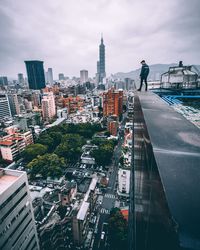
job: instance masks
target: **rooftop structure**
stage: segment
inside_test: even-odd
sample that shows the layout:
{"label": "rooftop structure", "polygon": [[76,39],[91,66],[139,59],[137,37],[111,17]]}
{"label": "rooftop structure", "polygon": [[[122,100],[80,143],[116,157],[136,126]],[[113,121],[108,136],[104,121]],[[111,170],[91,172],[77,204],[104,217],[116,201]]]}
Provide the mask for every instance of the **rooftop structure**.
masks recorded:
{"label": "rooftop structure", "polygon": [[198,81],[197,82],[198,76],[198,74],[194,71],[192,71],[192,66],[183,66],[182,62],[179,62],[179,66],[170,67],[168,71],[168,72],[165,73],[161,75],[161,88],[165,88],[182,89],[187,89],[196,88],[200,87],[200,85]]}

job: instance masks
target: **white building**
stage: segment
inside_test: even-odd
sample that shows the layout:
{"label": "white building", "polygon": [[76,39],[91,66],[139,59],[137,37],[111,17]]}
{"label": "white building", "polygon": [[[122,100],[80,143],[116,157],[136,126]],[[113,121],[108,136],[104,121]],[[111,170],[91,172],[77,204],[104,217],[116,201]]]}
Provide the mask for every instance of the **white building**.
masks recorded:
{"label": "white building", "polygon": [[0,149],[1,155],[3,159],[9,161],[13,161],[25,148],[27,146],[33,143],[33,137],[31,132],[29,131],[28,131],[24,133],[15,133],[7,135],[0,139]]}
{"label": "white building", "polygon": [[0,233],[0,249],[3,250],[13,249],[13,250],[17,249],[30,250],[34,249],[35,250],[39,249],[39,244],[34,218],[32,206],[29,191],[27,177],[26,173],[21,171],[0,169]]}
{"label": "white building", "polygon": [[118,173],[118,194],[122,196],[129,196],[130,188],[130,170],[119,168]]}
{"label": "white building", "polygon": [[81,70],[80,73],[80,82],[83,83],[87,82],[88,80],[88,71],[86,70]]}
{"label": "white building", "polygon": [[11,114],[11,111],[9,103],[8,96],[4,94],[0,94],[0,120],[1,120],[4,118],[13,116]]}
{"label": "white building", "polygon": [[55,100],[53,93],[54,92],[47,92],[43,94],[42,101],[42,113],[44,120],[51,120],[54,116],[55,118],[56,113]]}
{"label": "white building", "polygon": [[19,103],[17,94],[8,94],[8,98],[11,111],[12,116],[17,115],[21,114],[20,113],[20,105]]}

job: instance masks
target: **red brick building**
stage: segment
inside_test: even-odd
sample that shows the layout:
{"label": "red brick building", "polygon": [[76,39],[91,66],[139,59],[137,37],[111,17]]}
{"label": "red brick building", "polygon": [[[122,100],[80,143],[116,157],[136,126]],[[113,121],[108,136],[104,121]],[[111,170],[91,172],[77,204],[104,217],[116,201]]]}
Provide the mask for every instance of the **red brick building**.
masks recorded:
{"label": "red brick building", "polygon": [[116,115],[118,117],[122,114],[123,108],[123,90],[115,90],[113,87],[106,92],[103,93],[103,115],[106,116]]}
{"label": "red brick building", "polygon": [[109,121],[108,124],[108,131],[109,131],[111,135],[116,136],[117,136],[118,128],[118,122],[116,121]]}
{"label": "red brick building", "polygon": [[63,107],[67,107],[69,114],[74,113],[78,110],[80,110],[84,107],[85,103],[84,99],[78,96],[75,97],[71,96],[70,97],[64,98],[63,99]]}

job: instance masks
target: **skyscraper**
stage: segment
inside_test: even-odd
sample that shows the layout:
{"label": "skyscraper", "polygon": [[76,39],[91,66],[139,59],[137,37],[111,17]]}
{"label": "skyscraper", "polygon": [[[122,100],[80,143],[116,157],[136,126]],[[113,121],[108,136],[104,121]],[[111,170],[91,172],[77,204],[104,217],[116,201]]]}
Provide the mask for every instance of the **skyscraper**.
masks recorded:
{"label": "skyscraper", "polygon": [[25,83],[24,78],[22,73],[18,73],[18,83],[22,85],[24,85],[24,81]]}
{"label": "skyscraper", "polygon": [[88,80],[88,71],[86,70],[81,70],[80,73],[80,82],[83,83],[87,82]]}
{"label": "skyscraper", "polygon": [[4,250],[9,249],[25,249],[29,250],[33,249],[38,250],[39,248],[39,244],[34,218],[33,212],[26,173],[24,172],[13,170],[4,169],[0,169],[0,225],[1,223],[0,232],[0,249]]}
{"label": "skyscraper", "polygon": [[43,61],[38,61],[34,60],[36,61],[25,61],[27,72],[29,87],[31,89],[40,89],[45,88],[45,78],[43,65]]}
{"label": "skyscraper", "polygon": [[17,115],[21,114],[20,113],[20,107],[17,94],[8,94],[8,98],[10,106],[10,108],[12,116]]}
{"label": "skyscraper", "polygon": [[9,102],[8,97],[7,95],[3,94],[1,94],[0,97],[0,119],[2,119],[6,117],[11,117],[11,111]]}
{"label": "skyscraper", "polygon": [[103,78],[106,77],[105,66],[105,46],[103,42],[103,37],[101,37],[101,44],[99,46],[99,61],[97,63],[97,75],[99,78],[99,79],[98,83],[103,82]]}
{"label": "skyscraper", "polygon": [[47,83],[50,83],[48,84],[53,85],[53,73],[52,68],[48,68],[47,75]]}
{"label": "skyscraper", "polygon": [[61,80],[65,80],[65,77],[63,73],[59,73],[58,77],[60,81]]}
{"label": "skyscraper", "polygon": [[0,86],[7,86],[8,84],[8,78],[5,76],[1,76],[0,79]]}

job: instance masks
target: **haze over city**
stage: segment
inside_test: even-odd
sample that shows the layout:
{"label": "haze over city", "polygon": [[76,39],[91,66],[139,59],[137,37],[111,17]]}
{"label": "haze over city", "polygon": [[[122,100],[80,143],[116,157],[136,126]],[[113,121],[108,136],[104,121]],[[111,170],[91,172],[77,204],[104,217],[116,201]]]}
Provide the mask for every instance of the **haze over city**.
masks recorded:
{"label": "haze over city", "polygon": [[56,76],[60,72],[64,72],[67,76],[79,75],[79,71],[84,68],[88,70],[90,76],[94,76],[96,72],[96,62],[98,58],[98,47],[102,31],[104,38],[104,42],[106,46],[106,71],[107,75],[121,71],[127,72],[140,67],[139,63],[142,59],[146,59],[149,64],[162,63],[170,63],[182,60],[187,64],[199,64],[200,52],[198,48],[200,39],[199,30],[200,21],[199,16],[200,2],[197,0],[188,1],[180,0],[173,1],[173,0],[164,1],[154,0],[150,1],[146,0],[139,1],[119,0],[112,0],[108,1],[102,0],[97,1],[81,0],[74,1],[70,0],[66,1],[60,0],[32,1],[18,0],[20,1],[2,0],[0,4],[0,26],[2,31],[0,35],[0,75],[6,75],[10,77],[15,77],[19,71],[25,74],[24,60],[43,60],[45,68],[52,67]]}

